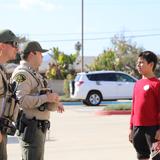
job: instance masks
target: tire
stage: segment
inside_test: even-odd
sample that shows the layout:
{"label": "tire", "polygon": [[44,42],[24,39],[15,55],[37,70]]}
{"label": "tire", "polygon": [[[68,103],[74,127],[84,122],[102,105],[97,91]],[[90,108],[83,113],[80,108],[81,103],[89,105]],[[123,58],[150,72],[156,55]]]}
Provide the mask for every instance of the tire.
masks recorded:
{"label": "tire", "polygon": [[88,106],[89,105],[87,101],[88,100],[82,100],[82,102],[83,104]]}
{"label": "tire", "polygon": [[86,99],[87,103],[89,103],[87,104],[93,106],[97,106],[101,103],[102,99],[102,96],[100,92],[96,91],[91,91],[88,95]]}

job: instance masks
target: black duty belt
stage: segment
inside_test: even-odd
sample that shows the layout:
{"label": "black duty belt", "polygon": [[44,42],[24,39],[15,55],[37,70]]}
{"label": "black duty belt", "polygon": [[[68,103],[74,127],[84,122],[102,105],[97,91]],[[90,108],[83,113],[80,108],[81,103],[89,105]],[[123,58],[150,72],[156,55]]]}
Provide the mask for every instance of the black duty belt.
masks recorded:
{"label": "black duty belt", "polygon": [[37,120],[38,124],[38,128],[42,129],[43,132],[44,130],[44,132],[50,128],[50,121],[46,120]]}

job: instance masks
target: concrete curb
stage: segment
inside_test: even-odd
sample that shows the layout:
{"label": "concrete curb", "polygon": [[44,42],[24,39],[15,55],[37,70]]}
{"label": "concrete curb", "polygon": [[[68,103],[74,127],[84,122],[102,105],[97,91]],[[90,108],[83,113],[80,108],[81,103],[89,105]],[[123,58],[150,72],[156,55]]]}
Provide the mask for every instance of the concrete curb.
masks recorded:
{"label": "concrete curb", "polygon": [[129,110],[102,110],[100,111],[96,111],[95,114],[98,115],[103,115],[101,116],[106,115],[130,115],[131,113],[131,111]]}

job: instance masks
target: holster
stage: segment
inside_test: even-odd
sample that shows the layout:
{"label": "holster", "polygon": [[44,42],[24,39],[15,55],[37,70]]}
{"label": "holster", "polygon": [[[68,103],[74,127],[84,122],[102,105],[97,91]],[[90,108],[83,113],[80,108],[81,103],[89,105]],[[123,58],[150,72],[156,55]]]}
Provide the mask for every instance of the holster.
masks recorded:
{"label": "holster", "polygon": [[34,119],[30,119],[32,120],[28,120],[29,122],[24,129],[24,131],[22,135],[22,139],[24,142],[31,143],[33,140],[35,136],[37,125],[37,121]]}
{"label": "holster", "polygon": [[27,143],[31,143],[33,140],[35,136],[37,125],[38,127],[38,120],[37,122],[36,118],[30,119],[26,118],[25,114],[23,112],[19,120],[18,125],[18,131],[19,131],[18,135],[20,136],[20,135],[22,136],[22,140]]}
{"label": "holster", "polygon": [[50,122],[47,120],[38,120],[38,128],[40,128],[44,134],[50,127]]}
{"label": "holster", "polygon": [[50,128],[50,122],[47,120],[38,120],[34,117],[35,118],[31,119],[26,118],[25,114],[23,112],[19,114],[21,116],[18,116],[17,128],[19,132],[18,131],[18,136],[21,136],[23,141],[27,143],[31,143],[32,142],[34,138],[36,133],[36,129],[38,128],[42,130],[43,134],[44,133]]}

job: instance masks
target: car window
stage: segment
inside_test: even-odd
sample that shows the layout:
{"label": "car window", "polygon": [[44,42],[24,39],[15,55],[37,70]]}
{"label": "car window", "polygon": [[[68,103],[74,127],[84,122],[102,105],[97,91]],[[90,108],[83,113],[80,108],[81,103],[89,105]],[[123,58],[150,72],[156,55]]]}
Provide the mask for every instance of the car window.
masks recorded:
{"label": "car window", "polygon": [[87,76],[89,80],[94,81],[116,81],[116,77],[115,74],[111,73],[99,73],[97,74],[88,74]]}
{"label": "car window", "polygon": [[116,73],[116,77],[117,81],[122,82],[136,82],[134,81],[136,80],[131,77],[127,75],[119,73]]}
{"label": "car window", "polygon": [[79,81],[79,80],[81,76],[80,74],[77,74],[76,78],[75,76],[75,81]]}
{"label": "car window", "polygon": [[101,74],[88,74],[87,76],[89,80],[94,81],[101,81],[102,77],[101,78]]}
{"label": "car window", "polygon": [[116,77],[114,73],[107,73],[103,74],[105,75],[105,81],[116,81]]}

